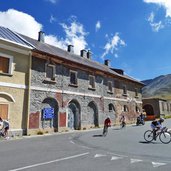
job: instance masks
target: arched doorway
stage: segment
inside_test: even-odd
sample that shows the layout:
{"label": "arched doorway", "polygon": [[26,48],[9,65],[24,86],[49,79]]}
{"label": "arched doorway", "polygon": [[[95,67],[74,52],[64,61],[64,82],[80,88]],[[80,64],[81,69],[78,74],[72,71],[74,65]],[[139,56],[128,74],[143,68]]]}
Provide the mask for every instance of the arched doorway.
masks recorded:
{"label": "arched doorway", "polygon": [[15,101],[13,97],[9,94],[4,92],[0,92],[0,117],[3,119],[9,119],[8,112],[9,114],[9,107],[10,103],[14,103]]}
{"label": "arched doorway", "polygon": [[96,104],[92,101],[92,103],[91,101],[88,105],[88,110],[87,108],[88,112],[88,117],[89,115],[88,119],[90,123],[91,124],[95,126],[95,127],[99,126],[98,116],[98,112]]}
{"label": "arched doorway", "polygon": [[68,124],[67,124],[69,129],[73,129],[77,130],[81,128],[81,120],[80,107],[79,102],[78,104],[77,100],[73,100],[69,102],[68,107]]}
{"label": "arched doorway", "polygon": [[57,101],[53,98],[49,97],[45,99],[44,99],[42,103],[41,110],[42,108],[42,117],[41,115],[42,128],[54,128],[55,131],[59,130],[58,129],[58,111],[59,109]]}
{"label": "arched doorway", "polygon": [[147,104],[143,106],[143,108],[145,111],[147,115],[154,115],[154,111],[152,105],[148,104]]}
{"label": "arched doorway", "polygon": [[146,115],[146,120],[154,120],[155,118],[154,110],[152,105],[148,104],[147,104],[143,106],[144,111],[145,109]]}
{"label": "arched doorway", "polygon": [[114,120],[116,119],[116,111],[114,106],[111,102],[108,106],[109,114],[109,115],[113,121]]}

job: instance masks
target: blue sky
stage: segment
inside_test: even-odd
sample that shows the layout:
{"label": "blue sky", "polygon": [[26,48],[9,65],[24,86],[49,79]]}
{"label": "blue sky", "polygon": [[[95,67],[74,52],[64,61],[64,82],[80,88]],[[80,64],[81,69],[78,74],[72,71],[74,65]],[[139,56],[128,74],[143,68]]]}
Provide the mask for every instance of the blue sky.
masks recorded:
{"label": "blue sky", "polygon": [[74,45],[74,50],[76,54],[80,54],[80,50],[85,49],[92,51],[92,59],[101,63],[106,59],[110,60],[111,67],[123,69],[127,75],[131,76],[139,80],[151,79],[160,75],[171,74],[171,0],[0,0],[0,25],[11,29],[15,31],[29,36],[30,37],[37,39],[39,30],[43,30],[45,33],[45,41],[53,45],[57,46],[66,50],[68,44]]}

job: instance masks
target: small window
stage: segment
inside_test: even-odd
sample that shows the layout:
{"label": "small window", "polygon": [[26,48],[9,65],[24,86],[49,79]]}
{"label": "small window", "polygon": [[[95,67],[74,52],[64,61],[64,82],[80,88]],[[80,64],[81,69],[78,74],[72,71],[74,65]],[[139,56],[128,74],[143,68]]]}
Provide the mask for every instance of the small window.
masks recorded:
{"label": "small window", "polygon": [[136,112],[140,112],[140,108],[137,106],[136,105],[135,110]]}
{"label": "small window", "polygon": [[138,97],[138,90],[139,89],[135,88],[135,97]]}
{"label": "small window", "polygon": [[162,103],[162,111],[166,110],[165,109],[165,106],[163,101]]}
{"label": "small window", "polygon": [[114,105],[110,103],[108,107],[109,107],[109,112],[114,112],[115,111],[114,106]]}
{"label": "small window", "polygon": [[12,72],[12,69],[13,57],[5,54],[0,53],[0,74],[10,74],[11,76]]}
{"label": "small window", "polygon": [[108,92],[112,93],[112,81],[108,81]]}
{"label": "small window", "polygon": [[77,85],[77,72],[73,71],[70,71],[70,84],[73,85]]}
{"label": "small window", "polygon": [[55,81],[55,65],[50,64],[46,64],[46,78],[49,80]]}
{"label": "small window", "polygon": [[124,109],[123,110],[124,112],[128,112],[128,106],[126,105],[123,106]]}
{"label": "small window", "polygon": [[89,78],[89,88],[94,89],[95,89],[95,76],[90,75]]}
{"label": "small window", "polygon": [[125,84],[123,87],[123,95],[127,95],[127,89]]}

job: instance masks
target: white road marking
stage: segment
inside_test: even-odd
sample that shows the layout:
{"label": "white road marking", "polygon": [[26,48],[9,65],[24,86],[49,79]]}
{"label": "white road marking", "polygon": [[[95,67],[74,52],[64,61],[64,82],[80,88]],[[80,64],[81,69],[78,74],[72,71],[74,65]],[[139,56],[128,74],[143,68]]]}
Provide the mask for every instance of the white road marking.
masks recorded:
{"label": "white road marking", "polygon": [[144,160],[136,159],[131,159],[130,163],[131,161],[131,165],[133,163],[142,162]]}
{"label": "white road marking", "polygon": [[114,160],[123,159],[123,157],[113,156],[112,156],[111,160]]}
{"label": "white road marking", "polygon": [[8,171],[16,171],[23,170],[31,168],[40,166],[45,165],[52,163],[53,163],[57,162],[71,159],[86,155],[90,154],[89,153],[89,152],[85,153],[84,153],[71,156],[67,157],[54,160],[46,162],[34,164],[32,165],[30,165],[23,167],[10,170]]}
{"label": "white road marking", "polygon": [[124,158],[124,157],[128,157],[129,156],[123,155],[122,155],[114,153],[108,152],[108,154],[113,155]]}
{"label": "white road marking", "polygon": [[162,166],[167,164],[165,163],[153,162],[152,163],[153,167],[157,167]]}
{"label": "white road marking", "polygon": [[73,141],[70,141],[70,143],[75,144]]}
{"label": "white road marking", "polygon": [[103,154],[97,154],[94,156],[95,158],[107,156]]}

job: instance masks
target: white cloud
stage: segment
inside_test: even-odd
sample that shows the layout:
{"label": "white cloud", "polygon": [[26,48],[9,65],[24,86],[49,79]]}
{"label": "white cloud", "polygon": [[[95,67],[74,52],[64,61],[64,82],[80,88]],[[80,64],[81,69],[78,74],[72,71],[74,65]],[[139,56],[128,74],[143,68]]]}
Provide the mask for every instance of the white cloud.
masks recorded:
{"label": "white cloud", "polygon": [[58,0],[45,0],[53,4],[56,4]]}
{"label": "white cloud", "polygon": [[52,15],[50,17],[50,23],[56,22],[56,18]]}
{"label": "white cloud", "polygon": [[[123,40],[119,37],[119,33],[115,33],[115,35],[110,39],[108,41],[105,45],[104,48],[105,52],[102,54],[101,58],[104,59],[104,57],[110,53],[113,54],[114,54],[114,55],[117,59],[118,57],[119,56],[115,53],[115,55],[114,52],[118,51],[118,49],[120,46],[124,46],[122,47],[126,46],[126,44],[124,40]],[[108,35],[105,36],[108,37]]]}
{"label": "white cloud", "polygon": [[171,0],[144,0],[145,3],[153,3],[157,5],[162,6],[164,9],[165,7],[166,13],[166,17],[171,17]]}
{"label": "white cloud", "polygon": [[97,21],[96,26],[95,27],[97,32],[101,27],[101,25],[100,21]]}
{"label": "white cloud", "polygon": [[[38,32],[43,29],[43,28],[42,24],[38,23],[32,16],[14,9],[10,9],[2,13],[0,10],[0,25],[8,28],[19,33],[23,34],[35,39],[38,39]],[[63,24],[65,23],[60,24],[62,27],[65,33],[65,38],[58,38],[57,36],[53,35],[46,35],[45,33],[45,42],[52,45],[56,46],[65,50],[67,49],[68,44],[70,44],[74,45],[74,51],[76,54],[80,54],[80,50],[85,49],[87,45],[85,38],[87,34],[84,30],[84,29],[83,25],[77,22],[75,21],[77,20],[72,20],[69,25]]]}
{"label": "white cloud", "polygon": [[18,11],[14,9],[10,9],[2,13],[0,10],[0,25],[8,28],[19,33],[26,35],[32,38],[36,38],[37,40],[39,30],[42,30],[43,26],[39,23],[31,16],[25,13]]}
{"label": "white cloud", "polygon": [[71,26],[69,26],[64,23],[61,24],[61,25],[63,28],[66,34],[66,36],[65,41],[67,45],[70,44],[72,44],[74,47],[74,51],[76,54],[80,54],[80,50],[85,49],[87,45],[87,43],[85,39],[85,37],[88,33],[85,32],[84,29],[83,25],[79,23],[74,20],[70,25]]}
{"label": "white cloud", "polygon": [[165,27],[163,23],[161,22],[163,21],[154,22],[154,20],[155,16],[153,12],[152,12],[149,17],[148,20],[149,21],[153,31],[156,32],[160,31],[159,30],[164,28]]}

